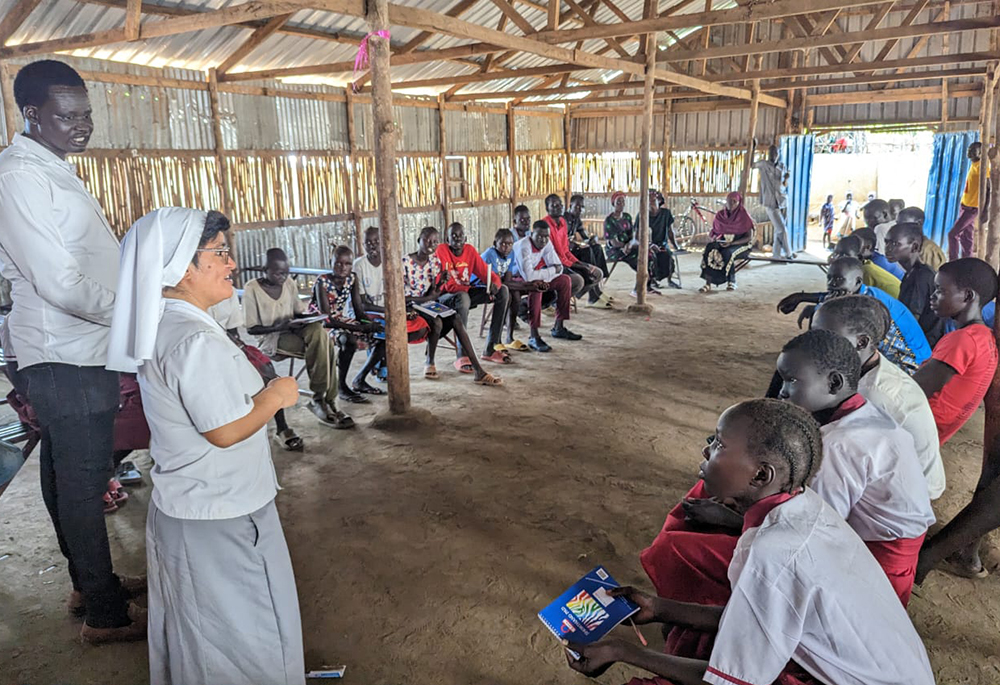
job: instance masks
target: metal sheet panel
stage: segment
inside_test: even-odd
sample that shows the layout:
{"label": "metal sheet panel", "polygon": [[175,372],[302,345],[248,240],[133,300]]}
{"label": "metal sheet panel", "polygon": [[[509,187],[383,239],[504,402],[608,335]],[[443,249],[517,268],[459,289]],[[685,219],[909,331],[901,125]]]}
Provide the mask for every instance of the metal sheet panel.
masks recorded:
{"label": "metal sheet panel", "polygon": [[514,121],[516,150],[539,150],[562,149],[566,146],[563,141],[564,135],[564,117],[519,116],[515,114]]}
{"label": "metal sheet panel", "polygon": [[445,110],[445,121],[448,153],[489,151],[498,152],[507,150],[507,123],[506,116],[501,114],[492,114],[479,111]]}
{"label": "metal sheet panel", "polygon": [[494,234],[499,228],[510,227],[511,223],[509,207],[505,202],[492,205],[473,208],[452,208],[451,213],[451,220],[460,223],[464,226],[468,243],[474,245],[480,252],[492,245]]}
{"label": "metal sheet panel", "polygon": [[[439,129],[438,110],[434,108],[395,105],[394,110],[394,119],[397,129],[397,149],[401,151],[414,152],[436,152],[439,148]],[[355,103],[354,120],[357,149],[370,150],[374,149],[374,125],[371,103]]]}

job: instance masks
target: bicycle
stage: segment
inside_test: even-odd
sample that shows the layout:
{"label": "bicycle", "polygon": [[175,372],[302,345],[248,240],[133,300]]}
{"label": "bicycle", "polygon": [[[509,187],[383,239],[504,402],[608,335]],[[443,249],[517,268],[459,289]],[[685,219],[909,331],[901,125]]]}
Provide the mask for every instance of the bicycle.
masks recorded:
{"label": "bicycle", "polygon": [[[696,235],[707,233],[712,222],[711,218],[707,217],[704,213],[714,216],[717,212],[710,209],[698,202],[697,198],[691,197],[690,206],[686,213],[676,217],[673,229],[678,246],[686,249]],[[718,204],[723,204],[722,200],[717,200]]]}

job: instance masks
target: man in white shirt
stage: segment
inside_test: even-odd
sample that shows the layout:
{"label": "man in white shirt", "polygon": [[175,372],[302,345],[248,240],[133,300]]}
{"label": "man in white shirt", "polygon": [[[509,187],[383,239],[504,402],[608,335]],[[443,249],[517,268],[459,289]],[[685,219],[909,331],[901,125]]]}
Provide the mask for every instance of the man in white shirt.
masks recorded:
{"label": "man in white shirt", "polygon": [[381,259],[381,247],[379,231],[378,227],[370,226],[364,232],[364,246],[365,255],[357,258],[353,264],[353,269],[356,274],[360,293],[366,304],[372,306],[374,311],[384,311],[384,283]]}
{"label": "man in white shirt", "polygon": [[[772,256],[779,258],[794,258],[795,254],[791,248],[782,212],[786,205],[786,197],[783,187],[788,177],[788,172],[780,162],[777,146],[771,145],[768,150],[767,158],[755,162],[752,167],[759,172],[759,198],[773,227]],[[754,150],[756,146],[756,139],[754,139]]]}
{"label": "man in white shirt", "polygon": [[569,318],[572,293],[572,282],[569,276],[563,272],[563,265],[549,238],[549,225],[544,221],[537,221],[533,224],[531,233],[514,244],[512,253],[519,272],[524,281],[535,288],[528,295],[530,335],[528,345],[537,351],[548,352],[552,349],[540,336],[541,312],[545,293],[554,293],[556,298],[556,315],[552,333],[553,337],[569,340],[579,340],[583,337],[565,328],[565,323]]}
{"label": "man in white shirt", "polygon": [[939,498],[945,489],[946,481],[936,424],[925,394],[914,379],[896,365],[883,361],[876,344],[885,337],[890,319],[888,311],[876,298],[854,295],[831,299],[815,312],[812,328],[835,332],[854,344],[862,364],[858,392],[874,405],[894,419],[913,439],[917,457],[926,479],[929,495],[932,500]]}
{"label": "man in white shirt", "polygon": [[49,59],[28,65],[19,71],[13,87],[17,105],[25,121],[24,130],[0,156],[0,271],[12,284],[13,307],[9,320],[11,342],[18,353],[18,366],[43,432],[41,452],[41,488],[74,588],[69,605],[72,613],[87,616],[80,635],[90,643],[142,639],[146,633],[145,612],[129,608],[129,593],[139,591],[141,583],[114,575],[101,499],[113,474],[112,455],[114,422],[119,400],[119,375],[105,369],[119,263],[118,243],[96,199],[90,195],[65,156],[84,151],[93,131],[90,102],[83,79],[69,66]]}

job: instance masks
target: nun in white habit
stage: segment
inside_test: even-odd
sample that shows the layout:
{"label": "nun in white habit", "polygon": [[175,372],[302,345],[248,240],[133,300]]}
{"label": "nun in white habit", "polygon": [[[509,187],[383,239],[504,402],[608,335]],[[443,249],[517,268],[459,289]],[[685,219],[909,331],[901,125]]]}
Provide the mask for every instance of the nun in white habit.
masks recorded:
{"label": "nun in white habit", "polygon": [[153,486],[146,531],[149,597],[149,652],[151,685],[283,685],[304,683],[304,663],[300,614],[292,566],[274,502],[278,487],[265,426],[278,409],[295,405],[299,391],[293,378],[279,378],[264,387],[260,376],[207,310],[232,295],[231,273],[235,268],[224,233],[230,222],[220,213],[167,207],[148,214],[135,223],[123,241],[118,295],[112,324],[108,368],[137,373],[150,430]]}

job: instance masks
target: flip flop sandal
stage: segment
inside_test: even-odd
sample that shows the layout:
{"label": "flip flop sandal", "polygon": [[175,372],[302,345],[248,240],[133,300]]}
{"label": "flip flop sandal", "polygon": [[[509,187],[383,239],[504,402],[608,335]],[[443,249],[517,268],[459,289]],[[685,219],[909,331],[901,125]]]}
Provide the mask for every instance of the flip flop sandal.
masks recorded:
{"label": "flip flop sandal", "polygon": [[470,374],[474,373],[474,368],[468,357],[463,357],[456,360],[453,365],[455,369],[461,373]]}
{"label": "flip flop sandal", "polygon": [[699,288],[698,292],[703,293],[707,293],[711,292],[712,289],[710,285],[707,284]]}
{"label": "flip flop sandal", "polygon": [[352,392],[351,394],[344,394],[342,393],[338,395],[338,398],[343,401],[356,404],[369,403],[369,400],[365,396],[361,394],[356,392]]}
{"label": "flip flop sandal", "polygon": [[372,386],[366,383],[363,383],[352,386],[352,390],[358,393],[363,394],[378,396],[387,394],[386,391]]}
{"label": "flip flop sandal", "polygon": [[530,347],[523,342],[515,338],[512,342],[504,344],[504,349],[508,350],[526,352],[534,351]]}
{"label": "flip flop sandal", "polygon": [[491,355],[482,355],[481,360],[499,364],[512,364],[513,361],[507,352],[495,349]]}
{"label": "flip flop sandal", "polygon": [[494,345],[494,349],[498,351],[504,351],[507,349],[506,345],[501,343],[498,343]]}
{"label": "flip flop sandal", "polygon": [[328,414],[328,419],[331,423],[329,424],[336,429],[347,429],[355,426],[354,420],[349,416],[339,410],[335,410]]}
{"label": "flip flop sandal", "polygon": [[290,428],[279,433],[279,435],[283,440],[284,449],[288,451],[299,452],[304,451],[304,441]]}
{"label": "flip flop sandal", "polygon": [[102,498],[104,502],[103,512],[105,515],[113,513],[118,510],[118,506],[115,502],[110,492],[106,492]]}
{"label": "flip flop sandal", "polygon": [[437,370],[435,365],[426,365],[424,369],[424,379],[435,380],[441,378]]}
{"label": "flip flop sandal", "polygon": [[989,575],[989,571],[982,565],[978,570],[974,570],[953,560],[946,559],[937,566],[937,570],[942,571],[954,576],[971,579],[981,579],[985,578]]}
{"label": "flip flop sandal", "polygon": [[475,384],[487,386],[494,386],[494,387],[503,385],[503,380],[498,376],[487,373],[482,378],[473,380]]}
{"label": "flip flop sandal", "polygon": [[115,477],[122,485],[132,485],[142,483],[142,477],[141,472],[132,461],[123,461],[116,470]]}

